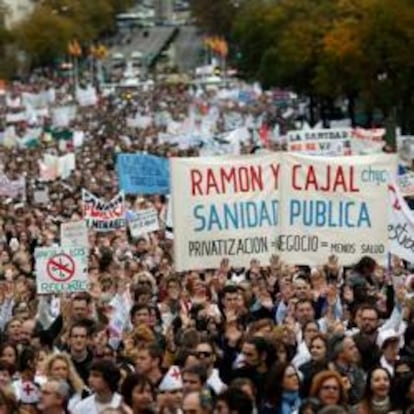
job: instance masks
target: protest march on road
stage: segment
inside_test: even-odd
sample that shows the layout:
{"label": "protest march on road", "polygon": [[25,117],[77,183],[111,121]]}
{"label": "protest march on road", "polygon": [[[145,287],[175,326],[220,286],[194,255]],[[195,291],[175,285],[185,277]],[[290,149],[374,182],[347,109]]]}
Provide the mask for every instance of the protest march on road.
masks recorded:
{"label": "protest march on road", "polygon": [[98,413],[227,414],[350,413],[377,414],[414,412],[414,213],[408,203],[414,195],[414,137],[398,135],[395,153],[385,145],[385,130],[356,128],[347,125],[310,127],[303,118],[297,98],[287,92],[283,108],[273,92],[235,80],[224,86],[146,83],[134,88],[76,87],[44,78],[32,82],[11,84],[0,94],[0,413]]}

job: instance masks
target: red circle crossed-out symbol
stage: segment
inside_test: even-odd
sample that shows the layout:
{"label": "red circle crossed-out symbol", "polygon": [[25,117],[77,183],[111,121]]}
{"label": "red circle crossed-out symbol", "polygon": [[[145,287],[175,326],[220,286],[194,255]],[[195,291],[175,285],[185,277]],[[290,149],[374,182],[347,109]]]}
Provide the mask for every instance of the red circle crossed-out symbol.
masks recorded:
{"label": "red circle crossed-out symbol", "polygon": [[47,264],[47,272],[50,278],[58,282],[65,282],[71,279],[75,272],[75,263],[71,256],[64,253],[62,253],[52,257],[48,259]]}

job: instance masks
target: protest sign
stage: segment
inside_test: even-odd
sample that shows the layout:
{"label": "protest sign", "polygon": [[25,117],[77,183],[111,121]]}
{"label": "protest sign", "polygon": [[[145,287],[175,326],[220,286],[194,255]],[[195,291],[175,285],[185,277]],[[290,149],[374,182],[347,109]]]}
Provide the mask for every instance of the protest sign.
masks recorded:
{"label": "protest sign", "polygon": [[388,227],[388,234],[391,244],[391,253],[396,255],[409,262],[414,263],[414,215],[408,206],[397,187],[394,185],[389,185],[389,197],[392,208],[389,226]]}
{"label": "protest sign", "polygon": [[384,217],[388,203],[388,181],[395,178],[397,167],[397,161],[394,155],[379,154],[363,156],[326,158],[284,153],[284,161],[281,178],[283,185],[280,213],[282,218],[282,231],[279,237],[279,251],[284,260],[290,263],[315,265],[323,263],[329,255],[334,254],[339,257],[342,265],[351,265],[359,260],[361,256],[368,255],[383,263],[389,250],[386,221]]}
{"label": "protest sign", "polygon": [[62,128],[68,127],[71,121],[75,118],[76,114],[76,108],[74,105],[70,106],[57,107],[53,109],[52,114],[53,125],[56,127],[64,127]]}
{"label": "protest sign", "polygon": [[21,112],[7,113],[5,119],[7,124],[10,124],[22,122],[26,121],[26,112],[24,111],[19,111]]}
{"label": "protest sign", "polygon": [[294,131],[289,131],[287,135],[287,140],[289,143],[298,142],[315,141],[319,140],[330,141],[337,141],[350,140],[352,135],[352,128],[336,128],[334,129],[305,129]]}
{"label": "protest sign", "polygon": [[399,155],[401,161],[406,165],[411,166],[412,162],[414,159],[414,136],[409,136],[397,134],[396,141],[397,147],[397,151]]}
{"label": "protest sign", "polygon": [[243,157],[178,158],[171,161],[172,197],[176,267],[178,271],[201,268],[217,268],[223,257],[228,257],[234,266],[247,266],[253,256],[264,263],[268,261],[274,250],[271,243],[279,231],[279,189],[280,155],[276,153],[257,156]]}
{"label": "protest sign", "polygon": [[397,177],[397,181],[398,187],[403,197],[410,197],[414,196],[414,172],[409,172],[404,174]]}
{"label": "protest sign", "polygon": [[351,146],[351,142],[349,139],[339,140],[328,140],[325,139],[321,140],[308,140],[304,142],[300,141],[288,142],[288,152],[299,152],[305,154],[311,155],[336,156],[343,156],[352,154]]}
{"label": "protest sign", "polygon": [[38,294],[65,293],[79,292],[88,290],[88,275],[87,271],[88,255],[88,248],[79,246],[77,247],[48,247],[36,248],[34,253],[36,265],[36,282]]}
{"label": "protest sign", "polygon": [[137,114],[134,118],[131,117],[126,119],[127,127],[132,128],[146,129],[152,125],[153,121],[152,117],[150,116],[141,115]]}
{"label": "protest sign", "polygon": [[38,204],[47,204],[49,201],[49,191],[47,187],[36,188],[33,192],[33,198],[35,203]]}
{"label": "protest sign", "polygon": [[169,160],[165,158],[144,154],[119,154],[117,157],[117,162],[116,166],[119,179],[120,189],[129,194],[168,194],[170,190],[169,167]]}
{"label": "protest sign", "polygon": [[88,232],[86,223],[83,219],[82,220],[64,223],[61,224],[61,245],[67,247],[76,247],[81,246],[85,247],[88,246]]}
{"label": "protest sign", "polygon": [[124,193],[121,192],[108,202],[100,199],[88,191],[84,189],[82,191],[82,202],[83,216],[86,221],[88,228],[92,228],[98,231],[104,232],[116,230],[125,227],[125,216]]}
{"label": "protest sign", "polygon": [[[73,170],[75,170],[76,166],[75,155],[74,153],[69,153],[67,154],[62,156],[58,158],[57,165],[58,175],[64,180],[68,178]],[[64,142],[66,141],[62,141],[60,142]]]}
{"label": "protest sign", "polygon": [[89,106],[93,106],[97,104],[98,100],[98,95],[97,97],[96,89],[92,86],[90,85],[86,88],[77,88],[76,93],[76,98],[78,102],[81,107]]}
{"label": "protest sign", "polygon": [[322,264],[330,254],[336,254],[344,265],[352,265],[364,254],[383,261],[389,250],[386,221],[384,217],[384,206],[388,205],[387,181],[395,177],[397,157],[385,154],[359,157],[335,157],[330,158],[291,154],[266,153],[247,157],[230,157],[173,159],[171,167],[175,252],[177,270],[218,267],[221,257],[228,257],[234,266],[246,266],[253,257],[267,263],[272,254],[279,254],[283,260],[293,264]]}
{"label": "protest sign", "polygon": [[132,237],[137,238],[143,235],[159,230],[159,223],[157,210],[154,208],[144,209],[146,210],[135,211],[136,216],[133,220],[129,222],[130,230]]}
{"label": "protest sign", "polygon": [[345,155],[351,155],[351,128],[320,129],[310,129],[306,128],[301,130],[288,132],[287,139],[288,151],[293,152],[298,152],[311,155],[340,156]]}
{"label": "protest sign", "polygon": [[166,238],[170,240],[174,240],[174,234],[173,215],[172,200],[171,195],[167,196],[167,206],[165,216],[165,230]]}
{"label": "protest sign", "polygon": [[382,128],[373,129],[355,128],[352,131],[352,137],[351,141],[352,153],[356,155],[367,155],[377,153],[382,153],[382,150],[385,144],[384,138],[386,130]]}
{"label": "protest sign", "polygon": [[21,177],[17,180],[10,180],[3,171],[0,171],[0,197],[9,197],[14,198],[19,195],[25,195],[25,188],[26,184],[25,177]]}

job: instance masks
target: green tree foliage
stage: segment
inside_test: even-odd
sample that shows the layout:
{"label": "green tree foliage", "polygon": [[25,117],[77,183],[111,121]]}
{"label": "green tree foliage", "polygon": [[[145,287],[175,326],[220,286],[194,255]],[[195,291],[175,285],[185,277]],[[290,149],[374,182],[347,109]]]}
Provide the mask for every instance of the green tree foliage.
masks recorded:
{"label": "green tree foliage", "polygon": [[64,51],[75,30],[75,26],[70,19],[60,16],[47,7],[37,7],[29,18],[15,29],[15,33],[18,43],[32,58],[35,64],[42,64],[50,61]]}
{"label": "green tree foliage", "polygon": [[239,7],[243,0],[191,0],[191,11],[194,18],[196,19],[197,25],[208,33],[228,38],[228,37],[232,30],[232,26]]}
{"label": "green tree foliage", "polygon": [[88,46],[102,34],[113,29],[116,15],[134,4],[134,0],[42,0],[36,4],[33,14],[15,28],[14,33],[17,41],[18,47],[28,53],[35,63],[49,63],[54,59],[66,54],[68,45],[71,40],[76,39],[84,46]]}
{"label": "green tree foliage", "polygon": [[357,100],[365,105],[369,113],[379,108],[386,119],[396,107],[400,114],[402,124],[413,105],[414,84],[414,2],[410,0],[259,0],[249,2],[243,6],[233,26],[236,40],[241,53],[240,68],[246,77],[258,78],[265,86],[287,87],[311,97],[318,101],[321,107],[327,106],[339,97],[348,97],[351,104]]}

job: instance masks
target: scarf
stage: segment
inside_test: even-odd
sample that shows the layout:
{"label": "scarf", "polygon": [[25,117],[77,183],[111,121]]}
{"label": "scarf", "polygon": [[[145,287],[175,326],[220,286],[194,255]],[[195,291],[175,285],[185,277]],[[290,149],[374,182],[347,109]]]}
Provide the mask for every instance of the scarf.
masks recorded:
{"label": "scarf", "polygon": [[292,414],[295,410],[299,409],[300,403],[299,393],[296,391],[290,391],[288,392],[283,392],[282,397],[281,407],[280,414]]}
{"label": "scarf", "polygon": [[372,399],[371,403],[372,411],[373,414],[388,414],[390,410],[390,399],[391,398],[387,397],[383,400],[378,400]]}

